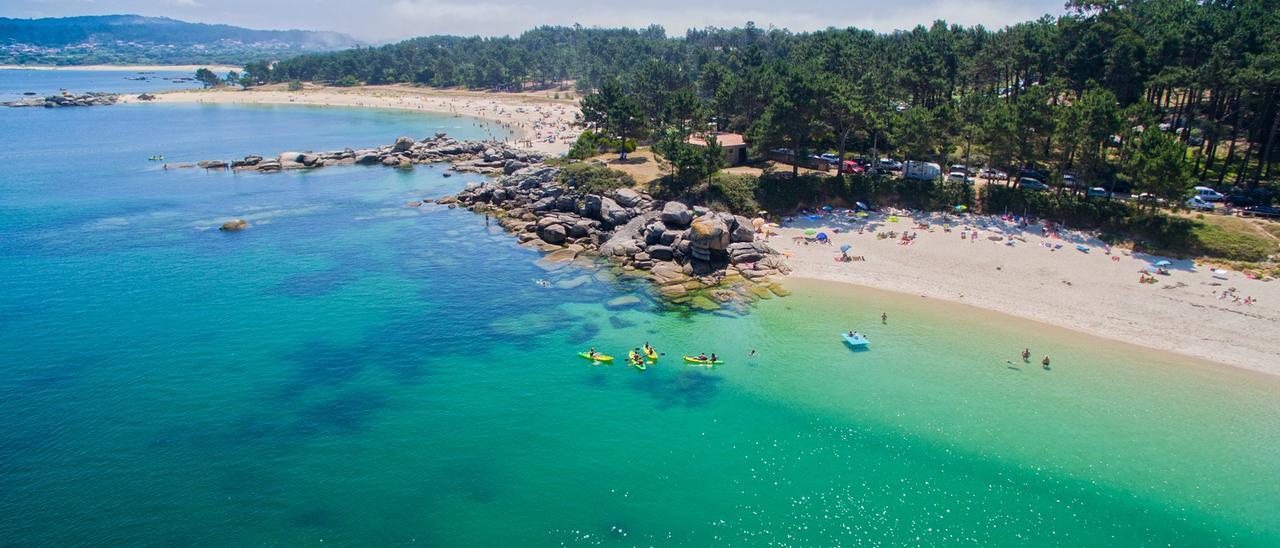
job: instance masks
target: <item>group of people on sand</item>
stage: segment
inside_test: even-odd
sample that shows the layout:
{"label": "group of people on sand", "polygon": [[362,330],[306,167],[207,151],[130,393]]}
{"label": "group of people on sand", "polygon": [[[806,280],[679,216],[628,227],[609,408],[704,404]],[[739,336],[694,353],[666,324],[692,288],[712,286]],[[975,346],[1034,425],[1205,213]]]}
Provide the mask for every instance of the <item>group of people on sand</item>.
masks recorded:
{"label": "group of people on sand", "polygon": [[1214,293],[1218,295],[1218,300],[1226,300],[1230,299],[1233,303],[1247,305],[1251,306],[1257,303],[1257,300],[1250,296],[1246,296],[1243,300],[1239,296],[1235,287],[1232,287],[1222,291],[1221,294]]}

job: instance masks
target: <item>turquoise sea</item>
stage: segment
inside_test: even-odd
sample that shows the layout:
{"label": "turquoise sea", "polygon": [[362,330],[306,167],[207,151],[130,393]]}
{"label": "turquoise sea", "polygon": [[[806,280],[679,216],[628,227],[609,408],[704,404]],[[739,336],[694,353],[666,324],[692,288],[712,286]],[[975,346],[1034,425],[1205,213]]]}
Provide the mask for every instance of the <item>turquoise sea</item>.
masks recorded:
{"label": "turquoise sea", "polygon": [[[403,207],[405,201],[451,193],[478,176],[442,177],[439,167],[407,171],[355,166],[268,175],[162,169],[146,158],[157,153],[178,161],[387,143],[400,134],[478,137],[486,131],[469,119],[370,110],[196,105],[125,105],[80,109],[0,110],[0,334],[0,545],[617,545],[741,545],[1276,546],[1280,538],[1280,379],[1144,350],[964,307],[846,286],[789,280],[794,296],[760,302],[748,316],[686,315],[653,304],[615,312],[602,303],[640,288],[585,269],[546,273],[533,263],[539,257],[470,211]],[[647,340],[668,354],[643,373],[622,365],[594,366],[574,354],[590,345],[618,356]],[[718,351],[728,363],[713,370],[684,367],[679,354]],[[1024,347],[1054,356],[1053,369],[1004,363]],[[850,328],[869,334],[871,350],[853,353],[836,334]],[[219,233],[217,224],[241,216],[253,225],[240,233]]]}

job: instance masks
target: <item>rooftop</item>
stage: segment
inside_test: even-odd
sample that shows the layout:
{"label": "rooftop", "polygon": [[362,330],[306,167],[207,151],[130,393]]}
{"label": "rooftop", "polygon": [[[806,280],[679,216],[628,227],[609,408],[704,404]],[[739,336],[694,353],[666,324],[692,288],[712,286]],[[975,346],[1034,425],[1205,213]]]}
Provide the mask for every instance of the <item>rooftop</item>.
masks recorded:
{"label": "rooftop", "polygon": [[[717,132],[712,134],[719,145],[724,147],[745,146],[745,139],[741,134],[722,132]],[[686,140],[690,144],[701,146],[707,146],[707,141],[697,136],[691,136]]]}

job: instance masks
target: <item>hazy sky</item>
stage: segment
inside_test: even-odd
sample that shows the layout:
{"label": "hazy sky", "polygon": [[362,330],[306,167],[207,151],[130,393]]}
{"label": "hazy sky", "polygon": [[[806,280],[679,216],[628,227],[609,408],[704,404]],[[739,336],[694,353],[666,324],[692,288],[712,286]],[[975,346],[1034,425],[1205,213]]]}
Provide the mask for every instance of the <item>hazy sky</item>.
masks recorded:
{"label": "hazy sky", "polygon": [[490,35],[515,34],[541,24],[642,27],[655,22],[665,27],[669,35],[682,34],[688,27],[739,26],[751,20],[761,27],[776,26],[798,31],[851,26],[886,31],[911,27],[941,19],[954,23],[994,27],[1062,12],[1064,0],[740,0],[733,1],[641,0],[615,4],[599,0],[0,0],[0,17],[40,17],[126,13],[161,16],[197,22],[222,23],[261,29],[297,28],[345,32],[363,40],[384,41],[431,34]]}

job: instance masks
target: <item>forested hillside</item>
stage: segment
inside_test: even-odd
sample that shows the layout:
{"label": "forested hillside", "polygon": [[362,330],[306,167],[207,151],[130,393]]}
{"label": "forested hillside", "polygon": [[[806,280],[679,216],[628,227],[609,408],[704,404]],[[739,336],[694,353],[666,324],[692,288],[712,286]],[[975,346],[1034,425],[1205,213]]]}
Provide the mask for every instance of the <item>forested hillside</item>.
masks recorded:
{"label": "forested hillside", "polygon": [[357,43],[351,38],[338,33],[295,30],[255,30],[226,25],[191,23],[167,18],[132,15],[108,15],[58,18],[26,19],[0,18],[0,62],[16,64],[173,63],[240,63],[310,52],[326,51],[352,47]]}

